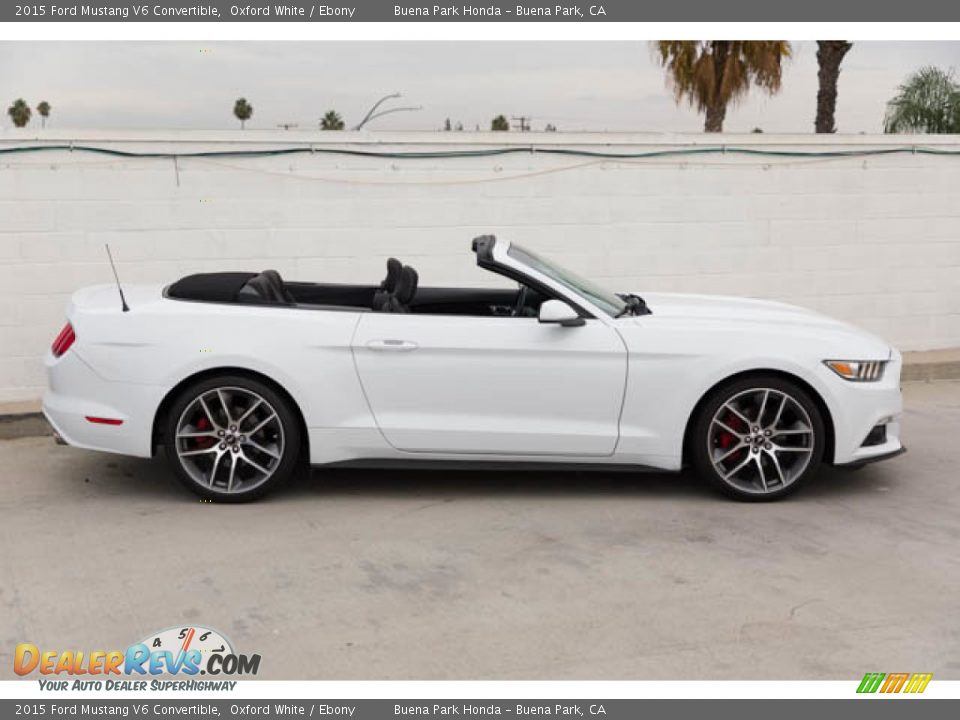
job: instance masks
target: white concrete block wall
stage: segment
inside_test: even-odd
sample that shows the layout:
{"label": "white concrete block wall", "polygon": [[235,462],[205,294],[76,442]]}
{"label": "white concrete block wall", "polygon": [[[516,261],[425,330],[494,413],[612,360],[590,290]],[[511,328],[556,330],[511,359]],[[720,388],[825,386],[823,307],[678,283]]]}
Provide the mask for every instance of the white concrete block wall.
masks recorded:
{"label": "white concrete block wall", "polygon": [[[492,232],[542,250],[615,289],[720,293],[779,299],[815,308],[877,332],[906,351],[960,346],[960,157],[911,154],[825,159],[782,159],[728,154],[613,161],[538,153],[450,159],[389,159],[320,154],[251,158],[124,159],[76,151],[52,150],[40,153],[0,154],[0,402],[36,399],[43,389],[42,357],[62,323],[66,300],[77,287],[112,280],[102,244],[111,243],[124,282],[170,282],[188,272],[275,267],[291,279],[376,283],[383,276],[385,258],[394,254],[419,268],[422,284],[497,282],[474,267],[468,241],[477,234]],[[179,153],[295,146],[407,151],[474,150],[507,145],[640,152],[717,145],[819,152],[908,146],[914,143],[960,153],[960,138],[869,136],[686,136],[579,134],[452,133],[376,134],[275,132],[28,133],[0,131],[0,149],[29,145],[67,144]]]}

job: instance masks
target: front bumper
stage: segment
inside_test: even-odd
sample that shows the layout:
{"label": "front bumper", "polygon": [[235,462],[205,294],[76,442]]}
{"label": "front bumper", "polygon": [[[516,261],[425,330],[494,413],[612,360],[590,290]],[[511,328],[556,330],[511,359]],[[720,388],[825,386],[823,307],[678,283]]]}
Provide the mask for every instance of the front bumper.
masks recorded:
{"label": "front bumper", "polygon": [[[901,453],[903,448],[900,438],[900,421],[903,405],[900,387],[901,357],[895,350],[889,360],[882,379],[876,382],[852,382],[840,378],[824,366],[822,381],[828,389],[827,399],[834,425],[834,452],[832,462],[836,465],[857,465],[889,458]],[[867,439],[878,426],[883,426],[882,443]]]}
{"label": "front bumper", "polygon": [[891,459],[906,453],[908,449],[902,445],[899,449],[879,455],[874,455],[867,459],[863,460],[846,463],[835,463],[835,467],[846,468],[857,468],[872,463]]}

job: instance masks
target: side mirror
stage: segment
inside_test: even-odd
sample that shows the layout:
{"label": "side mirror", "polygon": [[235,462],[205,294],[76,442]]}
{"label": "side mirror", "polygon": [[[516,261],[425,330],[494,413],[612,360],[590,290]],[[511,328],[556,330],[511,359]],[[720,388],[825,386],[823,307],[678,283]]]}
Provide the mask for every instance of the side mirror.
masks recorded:
{"label": "side mirror", "polygon": [[544,301],[541,305],[538,318],[538,322],[546,324],[558,324],[564,327],[570,327],[581,326],[585,324],[585,320],[569,305],[561,300],[552,299]]}

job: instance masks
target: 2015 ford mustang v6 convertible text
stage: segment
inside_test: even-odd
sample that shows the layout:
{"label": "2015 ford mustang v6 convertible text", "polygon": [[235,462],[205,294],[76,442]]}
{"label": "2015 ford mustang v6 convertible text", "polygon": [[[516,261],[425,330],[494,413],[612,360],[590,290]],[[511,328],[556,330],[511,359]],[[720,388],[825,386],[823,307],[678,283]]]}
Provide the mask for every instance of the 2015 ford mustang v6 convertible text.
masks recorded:
{"label": "2015 ford mustang v6 convertible text", "polygon": [[200,495],[225,502],[257,498],[287,478],[301,465],[399,465],[429,461],[545,466],[679,470],[686,464],[732,497],[749,500],[774,499],[794,491],[824,463],[855,466],[902,452],[899,436],[901,354],[884,342],[855,328],[804,309],[769,301],[693,295],[612,293],[520,246],[486,235],[472,242],[478,266],[518,282],[518,290],[418,287],[417,271],[391,258],[386,279],[379,286],[284,282],[276,272],[191,274],[167,287],[126,286],[123,307],[115,285],[80,289],[70,301],[67,323],[45,359],[50,382],[42,408],[61,439],[73,446],[146,457],[163,445],[182,482]]}

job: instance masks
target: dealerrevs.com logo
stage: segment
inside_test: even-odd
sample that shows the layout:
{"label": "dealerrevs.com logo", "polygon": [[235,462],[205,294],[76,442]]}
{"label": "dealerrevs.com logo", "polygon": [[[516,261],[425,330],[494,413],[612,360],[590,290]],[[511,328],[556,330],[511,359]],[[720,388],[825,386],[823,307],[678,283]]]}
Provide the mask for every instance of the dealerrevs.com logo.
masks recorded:
{"label": "dealerrevs.com logo", "polygon": [[[252,676],[258,673],[261,658],[259,654],[246,655],[236,653],[228,639],[216,630],[200,626],[167,628],[129,646],[124,650],[70,650],[42,649],[31,643],[21,643],[16,646],[14,657],[14,670],[17,675],[25,676],[35,672],[45,676],[91,676],[91,680],[104,676],[210,676],[221,677]],[[68,682],[40,681],[51,689],[68,689]],[[71,685],[75,689],[101,689],[76,681]],[[139,687],[121,687],[121,683],[108,681],[111,685],[110,689],[143,689]],[[187,687],[172,685],[170,689],[191,689]]]}
{"label": "dealerrevs.com logo", "polygon": [[932,673],[901,673],[866,673],[857,689],[857,693],[873,694],[871,693],[892,694],[900,693],[915,694],[923,693],[932,678]]}

